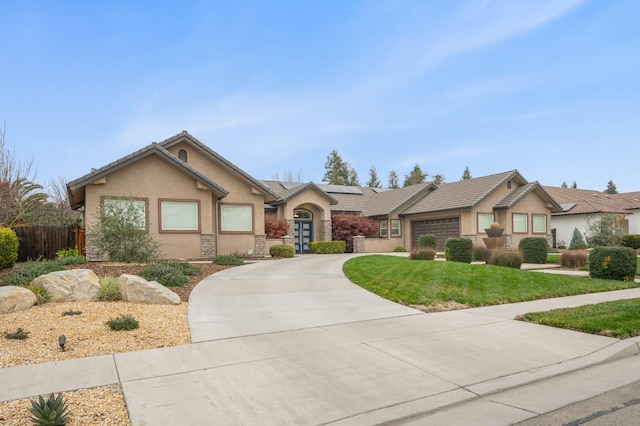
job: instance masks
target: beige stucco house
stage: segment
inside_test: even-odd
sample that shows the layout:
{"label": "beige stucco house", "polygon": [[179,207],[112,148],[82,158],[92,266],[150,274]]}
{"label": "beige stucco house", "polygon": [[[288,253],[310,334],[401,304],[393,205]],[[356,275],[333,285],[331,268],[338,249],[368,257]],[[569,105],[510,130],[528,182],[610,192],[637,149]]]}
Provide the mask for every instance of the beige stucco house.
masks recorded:
{"label": "beige stucco house", "polygon": [[[331,215],[338,213],[357,214],[376,220],[380,230],[377,237],[366,239],[363,250],[367,252],[389,252],[399,247],[409,250],[416,246],[419,235],[434,234],[438,237],[438,249],[443,249],[445,240],[450,237],[468,237],[481,247],[485,229],[495,220],[504,227],[509,246],[516,247],[520,239],[526,236],[541,236],[550,239],[550,214],[562,210],[553,198],[536,182],[530,183],[516,170],[483,177],[438,185],[428,183],[397,189],[382,189],[345,186],[256,180],[185,131],[160,143],[154,143],[68,183],[68,190],[73,208],[83,210],[85,227],[89,230],[94,223],[99,205],[124,198],[133,199],[144,213],[145,223],[140,226],[161,242],[165,258],[194,259],[210,259],[218,255],[235,254],[262,257],[267,255],[269,246],[278,243],[293,244],[299,253],[307,252],[309,241],[331,241]],[[282,219],[289,224],[288,235],[278,240],[266,240],[264,221],[267,214]],[[87,257],[91,260],[98,260],[91,248],[87,246]]]}

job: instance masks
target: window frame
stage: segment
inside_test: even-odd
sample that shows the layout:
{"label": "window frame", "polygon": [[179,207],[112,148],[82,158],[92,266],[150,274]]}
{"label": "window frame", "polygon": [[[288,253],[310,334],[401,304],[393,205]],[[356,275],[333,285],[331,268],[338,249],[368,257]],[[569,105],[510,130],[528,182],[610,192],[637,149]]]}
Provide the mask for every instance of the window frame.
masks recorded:
{"label": "window frame", "polygon": [[[390,219],[390,228],[389,235],[393,238],[398,238],[402,237],[402,221],[399,219]],[[394,223],[397,223],[398,226],[397,229],[398,232],[396,236],[394,233],[395,228],[394,227]]]}
{"label": "window frame", "polygon": [[[547,234],[547,230],[548,224],[547,215],[545,214],[532,214],[532,233],[535,234]],[[544,219],[544,231],[537,231],[536,228],[536,218],[540,218],[541,217],[545,218]]]}
{"label": "window frame", "polygon": [[378,224],[379,228],[379,237],[382,238],[388,238],[389,236],[389,227],[388,220],[386,219],[381,219],[383,220],[379,220]]}
{"label": "window frame", "polygon": [[[512,225],[513,233],[516,234],[528,234],[528,226],[529,214],[527,213],[512,213]],[[524,216],[524,221],[525,229],[524,231],[518,230],[516,230],[516,217],[518,216]]]}
{"label": "window frame", "polygon": [[[159,233],[167,234],[170,233],[176,234],[195,233],[201,233],[201,212],[200,200],[196,199],[185,199],[163,198],[158,198],[158,221]],[[164,213],[165,209],[162,203],[170,203],[195,204],[196,211],[195,212],[195,220],[197,221],[196,228],[190,229],[165,229]]]}
{"label": "window frame", "polygon": [[[495,222],[495,217],[494,213],[484,213],[478,212],[477,215],[477,231],[479,234],[482,233],[486,233],[485,229],[490,228],[490,224],[494,222]],[[481,228],[481,224],[480,219],[481,216],[491,216],[491,220],[486,228]]]}
{"label": "window frame", "polygon": [[144,227],[140,227],[139,230],[147,232],[149,231],[149,199],[142,197],[114,196],[110,196],[106,195],[100,197],[100,202],[103,209],[105,208],[105,201],[129,201],[142,202],[144,206]]}
{"label": "window frame", "polygon": [[[220,203],[218,211],[219,218],[218,223],[219,232],[222,234],[254,234],[255,212],[255,208],[254,204],[250,203]],[[224,214],[223,210],[227,208],[235,208],[242,207],[249,208],[250,212],[250,230],[230,230],[224,229]]]}

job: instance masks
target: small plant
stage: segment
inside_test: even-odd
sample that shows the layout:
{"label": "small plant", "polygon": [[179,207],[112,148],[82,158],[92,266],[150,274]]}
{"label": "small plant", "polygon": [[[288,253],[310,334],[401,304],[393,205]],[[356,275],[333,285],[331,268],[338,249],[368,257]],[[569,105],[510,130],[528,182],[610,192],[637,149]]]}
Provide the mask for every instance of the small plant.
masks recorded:
{"label": "small plant", "polygon": [[409,258],[409,259],[414,260],[434,260],[436,253],[436,251],[432,248],[418,248],[420,249],[415,249],[410,253]]}
{"label": "small plant", "polygon": [[244,264],[244,263],[243,259],[235,255],[224,255],[216,257],[213,261],[213,263],[217,265],[228,266],[239,266]]}
{"label": "small plant", "polygon": [[82,314],[82,312],[80,311],[69,310],[62,313],[62,316],[74,316]]}
{"label": "small plant", "polygon": [[194,265],[184,261],[170,260],[162,262],[167,265],[180,271],[184,274],[188,276],[196,276],[201,273],[201,269]]}
{"label": "small plant", "polygon": [[30,261],[22,263],[18,268],[2,278],[0,282],[2,285],[27,286],[36,278],[41,275],[47,274],[51,272],[59,271],[65,269],[55,261],[39,260],[37,261]]}
{"label": "small plant", "polygon": [[10,228],[0,226],[0,270],[13,267],[18,258],[18,253],[19,245],[18,238],[15,232]]}
{"label": "small plant", "polygon": [[28,409],[32,416],[30,418],[31,423],[35,425],[41,425],[62,426],[66,425],[69,419],[68,416],[68,408],[61,392],[57,397],[52,393],[46,401],[41,395],[38,400],[31,400],[32,407]]}
{"label": "small plant", "polygon": [[126,314],[122,314],[115,318],[111,318],[105,323],[111,330],[118,331],[124,330],[126,331],[136,329],[139,327],[139,323],[132,315]]}
{"label": "small plant", "polygon": [[50,293],[43,287],[41,286],[30,285],[30,286],[26,287],[33,292],[35,294],[36,298],[36,305],[41,305],[49,301],[51,297]]}
{"label": "small plant", "polygon": [[56,251],[56,259],[61,259],[69,257],[77,257],[82,255],[78,249],[76,248],[66,248],[68,249],[63,249]]}
{"label": "small plant", "polygon": [[270,251],[271,256],[275,257],[279,257],[288,258],[294,257],[295,251],[294,247],[289,245],[282,244],[279,244],[271,246]]}
{"label": "small plant", "polygon": [[180,287],[189,281],[185,274],[182,271],[182,266],[177,266],[177,262],[159,262],[150,265],[143,269],[137,275],[149,281],[155,281],[167,287]]}
{"label": "small plant", "polygon": [[576,269],[582,267],[586,265],[588,261],[588,255],[587,251],[583,250],[572,250],[563,252],[560,257],[560,265],[564,267]]}
{"label": "small plant", "polygon": [[30,333],[29,331],[26,331],[19,327],[18,326],[17,331],[13,332],[4,332],[4,337],[8,339],[17,340],[24,340],[28,338]]}
{"label": "small plant", "polygon": [[401,246],[396,246],[398,247],[395,247],[393,251],[396,252],[406,252],[405,248]]}
{"label": "small plant", "polygon": [[122,300],[122,294],[119,286],[116,282],[116,279],[113,277],[107,276],[100,279],[100,288],[97,296],[98,300],[103,301],[117,301]]}
{"label": "small plant", "polygon": [[86,258],[84,256],[80,255],[78,256],[70,256],[62,258],[58,258],[55,262],[59,264],[64,266],[67,265],[77,265],[86,264],[87,262]]}
{"label": "small plant", "polygon": [[516,269],[520,269],[523,259],[522,253],[518,251],[508,250],[492,250],[489,259],[489,264],[499,266],[507,267]]}

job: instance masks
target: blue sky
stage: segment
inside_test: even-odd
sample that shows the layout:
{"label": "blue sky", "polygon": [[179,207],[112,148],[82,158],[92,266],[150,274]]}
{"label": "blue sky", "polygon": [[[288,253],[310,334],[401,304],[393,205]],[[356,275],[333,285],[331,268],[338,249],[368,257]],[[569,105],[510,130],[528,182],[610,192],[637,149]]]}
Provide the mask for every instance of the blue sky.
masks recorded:
{"label": "blue sky", "polygon": [[640,141],[640,2],[632,0],[379,1],[375,0],[279,1],[33,1],[9,0],[0,4],[2,52],[0,71],[0,122],[6,126],[6,143],[23,162],[33,158],[40,184],[61,177],[72,180],[155,141],[160,141],[185,130],[259,180],[290,172],[321,183],[327,155],[334,149],[356,169],[363,184],[372,165],[385,186],[391,168],[403,179],[417,162],[429,175],[443,174],[448,182],[459,180],[467,165],[474,177],[517,169],[529,180],[555,186],[576,181],[579,188],[604,190],[611,179],[621,193],[640,190],[638,165]]}

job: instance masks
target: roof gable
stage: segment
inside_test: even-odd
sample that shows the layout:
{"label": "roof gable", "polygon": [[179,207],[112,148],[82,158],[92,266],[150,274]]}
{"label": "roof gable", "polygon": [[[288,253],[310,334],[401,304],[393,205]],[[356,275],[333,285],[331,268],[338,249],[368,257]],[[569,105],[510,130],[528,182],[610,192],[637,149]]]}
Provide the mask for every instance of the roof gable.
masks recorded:
{"label": "roof gable", "polygon": [[523,185],[517,188],[506,197],[495,205],[493,209],[509,209],[516,205],[521,200],[530,193],[534,192],[538,192],[541,196],[549,201],[552,207],[552,212],[559,212],[563,210],[563,207],[551,196],[537,181]]}
{"label": "roof gable", "polygon": [[374,193],[371,195],[363,212],[363,216],[389,216],[414,202],[421,197],[425,196],[431,191],[438,188],[432,183],[425,183]]}

